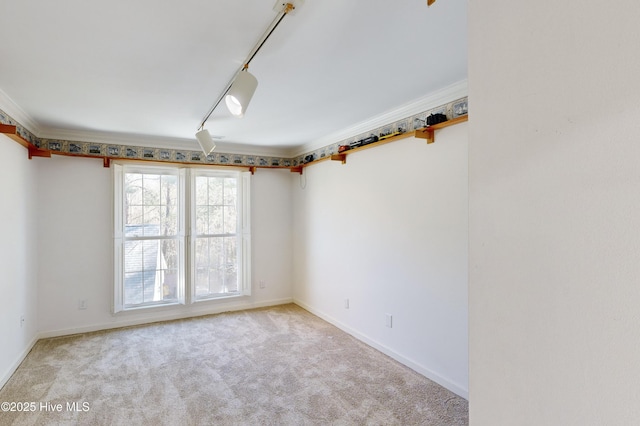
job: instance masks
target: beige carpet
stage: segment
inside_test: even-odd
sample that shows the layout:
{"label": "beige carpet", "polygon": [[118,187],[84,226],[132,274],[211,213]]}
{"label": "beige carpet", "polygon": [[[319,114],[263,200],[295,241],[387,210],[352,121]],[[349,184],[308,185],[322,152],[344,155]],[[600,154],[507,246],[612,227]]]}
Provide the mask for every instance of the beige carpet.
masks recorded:
{"label": "beige carpet", "polygon": [[[118,425],[462,425],[468,424],[468,403],[463,399],[295,305],[284,306],[223,314],[39,341],[13,376],[0,392],[0,402],[36,402],[35,412],[0,412],[0,424],[33,425],[49,424]],[[53,411],[60,403],[62,412]]]}

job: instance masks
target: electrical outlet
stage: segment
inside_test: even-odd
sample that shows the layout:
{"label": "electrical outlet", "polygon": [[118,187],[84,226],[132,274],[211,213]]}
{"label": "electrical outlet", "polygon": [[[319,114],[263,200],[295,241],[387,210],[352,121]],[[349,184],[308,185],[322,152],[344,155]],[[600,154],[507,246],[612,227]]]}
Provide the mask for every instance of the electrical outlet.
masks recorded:
{"label": "electrical outlet", "polygon": [[88,304],[87,299],[82,299],[78,301],[78,309],[81,310],[86,310],[88,306]]}
{"label": "electrical outlet", "polygon": [[345,309],[349,309],[349,299],[347,298],[345,299],[344,300],[344,307]]}
{"label": "electrical outlet", "polygon": [[387,328],[392,328],[392,315],[390,314],[386,314],[385,324]]}
{"label": "electrical outlet", "polygon": [[264,280],[260,280],[259,283],[259,288],[264,289],[266,286],[266,281]]}

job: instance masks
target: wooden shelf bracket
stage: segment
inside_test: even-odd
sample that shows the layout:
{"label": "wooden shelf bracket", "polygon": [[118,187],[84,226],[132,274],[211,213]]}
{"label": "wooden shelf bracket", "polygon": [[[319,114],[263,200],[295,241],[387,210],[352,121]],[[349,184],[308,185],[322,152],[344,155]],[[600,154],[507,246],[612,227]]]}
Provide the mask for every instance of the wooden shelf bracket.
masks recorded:
{"label": "wooden shelf bracket", "polygon": [[414,137],[424,139],[426,139],[428,144],[434,143],[435,140],[434,135],[434,129],[428,127],[426,128],[419,129],[414,131]]}
{"label": "wooden shelf bracket", "polygon": [[347,155],[343,153],[338,153],[340,154],[332,154],[329,158],[333,161],[341,161],[342,164],[346,164],[346,159]]}
{"label": "wooden shelf bracket", "polygon": [[299,173],[301,176],[303,173],[303,166],[301,165],[299,166],[297,166],[291,167],[290,172],[295,173]]}
{"label": "wooden shelf bracket", "polygon": [[34,157],[38,157],[51,158],[51,151],[38,148],[18,134],[17,126],[11,125],[0,124],[0,133],[4,134],[11,139],[17,142],[28,150],[28,158],[31,159]]}
{"label": "wooden shelf bracket", "polygon": [[413,135],[418,138],[426,139],[428,144],[435,143],[435,130],[440,129],[454,125],[459,123],[468,121],[468,115],[465,114],[461,116],[453,118],[453,119],[427,127],[415,130]]}
{"label": "wooden shelf bracket", "polygon": [[47,150],[40,149],[32,145],[27,146],[28,152],[28,157],[30,160],[34,157],[52,158],[51,157],[51,151]]}
{"label": "wooden shelf bracket", "polygon": [[17,142],[23,146],[29,148],[29,147],[34,145],[20,136],[17,131],[17,127],[14,125],[10,125],[0,124],[0,133],[4,134],[8,137]]}

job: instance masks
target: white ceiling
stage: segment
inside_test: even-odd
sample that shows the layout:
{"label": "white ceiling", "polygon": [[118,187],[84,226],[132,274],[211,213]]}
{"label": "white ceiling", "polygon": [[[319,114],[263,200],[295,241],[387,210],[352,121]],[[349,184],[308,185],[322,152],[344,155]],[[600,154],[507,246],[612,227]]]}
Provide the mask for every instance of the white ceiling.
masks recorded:
{"label": "white ceiling", "polygon": [[[38,136],[88,141],[110,138],[126,139],[148,145],[198,149],[194,136],[203,118],[275,16],[273,0],[126,0],[98,1],[76,0],[0,0],[0,97],[27,118],[23,124]],[[466,25],[467,0],[440,0],[428,8],[425,0],[307,0],[293,14],[285,18],[249,66],[260,83],[243,119],[232,118],[222,101],[205,126],[214,135],[224,136],[222,145],[291,150],[351,127],[467,79]]]}

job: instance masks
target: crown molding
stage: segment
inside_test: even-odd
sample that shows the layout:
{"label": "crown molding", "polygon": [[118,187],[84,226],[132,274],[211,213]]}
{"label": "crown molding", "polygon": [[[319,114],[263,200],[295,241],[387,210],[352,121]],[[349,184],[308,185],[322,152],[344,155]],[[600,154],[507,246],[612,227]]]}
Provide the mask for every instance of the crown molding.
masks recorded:
{"label": "crown molding", "polygon": [[0,110],[4,111],[4,112],[34,135],[38,136],[40,131],[40,125],[28,114],[10,97],[6,93],[0,89]]}
{"label": "crown molding", "polygon": [[308,143],[293,148],[286,153],[291,157],[295,157],[315,150],[337,142],[341,141],[389,124],[395,121],[401,120],[437,107],[468,95],[468,81],[465,79],[418,99],[404,105],[398,107],[342,130],[322,137]]}
{"label": "crown molding", "polygon": [[[316,139],[311,142],[293,147],[271,147],[258,145],[240,144],[229,141],[216,141],[217,151],[232,154],[293,158],[389,124],[424,112],[468,95],[468,83],[465,79],[404,105],[395,108],[337,132]],[[188,138],[178,138],[109,132],[87,131],[52,128],[43,128],[23,110],[5,93],[0,89],[0,108],[21,125],[39,138],[47,139],[154,148],[196,151],[200,150],[196,140]]]}

